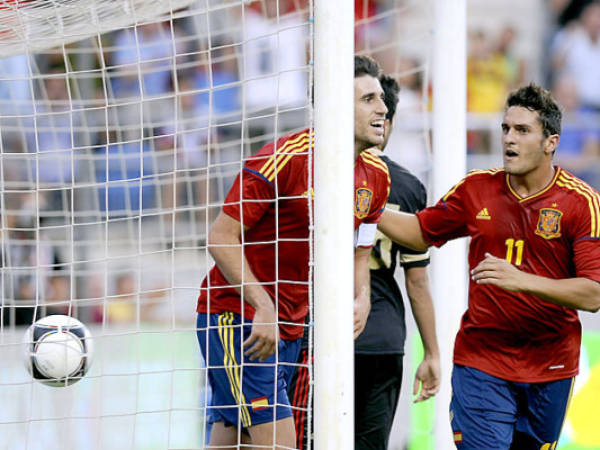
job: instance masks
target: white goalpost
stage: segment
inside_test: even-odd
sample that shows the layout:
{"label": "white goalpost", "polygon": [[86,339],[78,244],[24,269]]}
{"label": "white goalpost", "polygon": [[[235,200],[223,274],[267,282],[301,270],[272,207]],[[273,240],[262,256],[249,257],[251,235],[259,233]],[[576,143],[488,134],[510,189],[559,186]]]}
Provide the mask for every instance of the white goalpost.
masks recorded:
{"label": "white goalpost", "polygon": [[[208,250],[207,234],[243,164],[264,145],[305,127],[315,131],[314,170],[314,204],[310,204],[310,312],[307,327],[314,331],[314,367],[309,367],[309,396],[314,396],[314,411],[307,411],[316,450],[353,448],[354,396],[353,291],[353,54],[371,54],[402,85],[394,132],[386,154],[412,170],[430,188],[429,204],[464,174],[464,131],[460,65],[465,1],[388,0],[384,2],[323,0],[0,0],[0,204],[1,208],[0,345],[0,446],[16,450],[52,450],[76,448],[100,450],[209,448],[210,385],[196,334],[196,305],[202,282],[214,263]],[[50,387],[33,380],[24,365],[23,336],[31,323],[52,314],[72,315],[90,329],[94,347],[93,364],[83,379],[67,387]],[[389,448],[451,448],[447,416],[448,389],[422,409],[411,408],[409,395],[419,340],[409,323],[402,398]],[[461,311],[462,249],[434,254],[432,275],[442,349],[454,339],[449,317]],[[449,383],[449,365],[444,365],[444,383]]]}
{"label": "white goalpost", "polygon": [[[466,174],[466,29],[466,0],[447,1],[435,0],[433,70],[433,177],[433,201],[439,199]],[[441,358],[442,384],[435,403],[434,448],[442,450],[455,448],[449,418],[449,405],[452,391],[450,381],[454,340],[466,305],[468,281],[467,251],[465,238],[448,243],[432,255],[432,292],[435,304],[438,336]]]}
{"label": "white goalpost", "polygon": [[[315,2],[315,131],[316,135],[315,158],[315,267],[314,296],[315,348],[314,366],[315,380],[315,449],[353,448],[354,443],[354,382],[353,308],[351,300],[354,296],[353,247],[347,244],[353,240],[354,152],[353,130],[354,122],[353,83],[353,6],[351,2]],[[318,45],[325,41],[330,45]]]}

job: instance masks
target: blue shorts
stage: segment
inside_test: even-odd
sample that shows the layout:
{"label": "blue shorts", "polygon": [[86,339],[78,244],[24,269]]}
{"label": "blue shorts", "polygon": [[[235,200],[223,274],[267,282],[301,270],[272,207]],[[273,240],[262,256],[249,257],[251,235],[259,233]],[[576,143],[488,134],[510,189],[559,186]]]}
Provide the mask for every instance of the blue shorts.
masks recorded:
{"label": "blue shorts", "polygon": [[222,421],[226,424],[244,428],[293,416],[286,390],[295,369],[300,348],[300,339],[290,341],[281,339],[276,353],[260,363],[257,359],[253,361],[243,355],[243,343],[251,333],[251,322],[246,322],[242,327],[240,315],[230,312],[210,314],[199,313],[197,317],[197,337],[207,368],[209,382],[212,390],[212,396],[209,407],[210,413],[209,421],[214,422]]}
{"label": "blue shorts", "polygon": [[558,440],[571,394],[574,378],[542,383],[523,383],[507,381],[493,376],[476,369],[459,365],[454,365],[452,376],[452,399],[450,405],[450,418],[456,446],[461,450],[501,449],[506,450],[510,448],[522,450],[554,449]]}

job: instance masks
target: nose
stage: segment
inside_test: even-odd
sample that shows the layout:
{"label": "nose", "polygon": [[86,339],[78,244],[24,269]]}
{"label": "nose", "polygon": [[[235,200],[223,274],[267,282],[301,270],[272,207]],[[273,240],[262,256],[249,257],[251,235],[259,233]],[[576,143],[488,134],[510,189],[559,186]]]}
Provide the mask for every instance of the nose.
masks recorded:
{"label": "nose", "polygon": [[506,144],[510,143],[514,143],[515,139],[514,138],[515,135],[513,130],[511,126],[510,128],[503,130],[502,137],[502,142]]}
{"label": "nose", "polygon": [[383,99],[380,98],[377,105],[377,113],[381,114],[385,116],[387,114],[388,110]]}

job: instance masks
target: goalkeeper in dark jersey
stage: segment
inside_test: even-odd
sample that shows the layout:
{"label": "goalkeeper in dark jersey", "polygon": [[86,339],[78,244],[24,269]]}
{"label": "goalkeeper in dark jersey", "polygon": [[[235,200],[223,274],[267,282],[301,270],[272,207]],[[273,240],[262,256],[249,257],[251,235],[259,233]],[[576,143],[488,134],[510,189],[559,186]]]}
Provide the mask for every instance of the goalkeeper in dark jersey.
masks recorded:
{"label": "goalkeeper in dark jersey", "polygon": [[[386,449],[400,392],[402,376],[405,334],[404,306],[400,289],[394,278],[398,255],[405,274],[406,288],[414,316],[422,338],[425,356],[416,372],[413,389],[417,401],[425,400],[438,392],[440,380],[439,352],[436,338],[434,313],[426,267],[429,263],[428,252],[417,252],[397,245],[378,231],[370,262],[372,308],[364,331],[357,339],[355,347],[355,449]],[[310,399],[308,333],[304,335],[298,367],[287,390],[293,407],[298,449],[308,449],[307,440],[312,437],[313,427],[308,418]],[[388,158],[381,151],[379,156],[388,166],[391,178],[391,189],[387,207],[409,212],[415,212],[426,207],[426,190],[420,181],[408,171]],[[384,75],[379,79],[385,94],[384,100],[388,110],[385,123],[385,137],[381,148],[385,148],[391,131],[398,98],[399,86],[393,78]]]}
{"label": "goalkeeper in dark jersey", "polygon": [[[378,231],[370,262],[372,308],[365,329],[355,342],[355,449],[386,449],[401,388],[404,348],[406,333],[404,305],[400,289],[394,277],[398,259],[404,271],[405,285],[412,311],[420,333],[424,349],[424,359],[417,368],[413,385],[413,394],[416,402],[425,400],[438,393],[440,381],[440,366],[433,306],[426,267],[429,263],[429,252],[419,252],[400,246]],[[388,166],[391,178],[391,191],[388,199],[387,208],[410,212],[415,212],[426,207],[427,196],[423,184],[410,172],[381,153],[380,157]],[[399,89],[397,82],[392,77],[384,76],[379,79],[385,94],[385,101],[388,111],[386,117],[384,142],[380,148],[385,148],[392,129]]]}

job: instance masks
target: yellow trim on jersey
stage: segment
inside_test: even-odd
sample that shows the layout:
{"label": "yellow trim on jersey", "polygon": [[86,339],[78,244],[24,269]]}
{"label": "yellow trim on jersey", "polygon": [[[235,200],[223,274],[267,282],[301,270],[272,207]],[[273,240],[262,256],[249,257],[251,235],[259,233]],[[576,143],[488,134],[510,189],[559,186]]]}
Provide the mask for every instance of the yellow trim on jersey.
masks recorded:
{"label": "yellow trim on jersey", "polygon": [[[588,184],[582,180],[573,176],[563,172],[564,180],[570,180],[574,183],[578,185],[586,192],[592,197],[593,202],[594,206],[594,210],[597,218],[600,218],[600,194],[593,188]],[[600,235],[600,225],[598,225],[597,230],[597,235]]]}
{"label": "yellow trim on jersey", "polygon": [[580,180],[565,174],[565,176],[559,179],[559,185],[575,191],[585,197],[588,201],[588,205],[590,209],[591,223],[591,228],[590,237],[600,237],[600,227],[598,222],[600,215],[600,199],[597,193],[596,193],[586,184]]}
{"label": "yellow trim on jersey", "polygon": [[389,196],[391,188],[391,179],[387,165],[377,156],[373,154],[370,150],[365,150],[359,155],[365,163],[373,166],[381,170],[386,174],[387,184],[387,192],[386,196],[390,197]]}
{"label": "yellow trim on jersey", "polygon": [[445,203],[449,197],[456,191],[459,186],[463,184],[466,179],[467,178],[464,178],[452,187],[445,195],[442,199]]}
{"label": "yellow trim on jersey", "polygon": [[389,178],[389,170],[386,164],[377,156],[373,154],[368,150],[364,150],[360,155],[366,163],[367,163],[379,168],[384,171],[387,175]]}
{"label": "yellow trim on jersey", "polygon": [[281,162],[284,160],[289,161],[290,152],[296,153],[305,149],[305,145],[309,142],[309,136],[303,136],[305,137],[298,142],[288,145],[287,143],[273,155],[265,167],[266,167],[264,171],[260,171],[265,177],[271,181],[274,180],[276,172],[282,169],[285,164]]}
{"label": "yellow trim on jersey", "polygon": [[312,140],[314,144],[314,133],[310,134],[306,132],[293,139],[285,142],[283,146],[272,155],[259,171],[267,179],[272,182],[275,178],[275,174],[284,167],[293,155],[308,150],[307,144]]}
{"label": "yellow trim on jersey", "polygon": [[488,174],[492,175],[504,170],[505,169],[497,169],[489,169],[481,170],[477,169],[469,171],[465,177],[451,188],[442,198],[442,201],[446,202],[449,197],[457,190],[459,186],[463,184],[466,180],[468,178],[474,175],[481,174]]}
{"label": "yellow trim on jersey", "polygon": [[243,426],[247,427],[251,426],[251,419],[244,395],[242,391],[242,386],[240,374],[240,369],[235,357],[234,329],[232,326],[234,317],[232,312],[225,312],[218,315],[218,333],[224,352],[224,368],[229,381],[232,394],[235,400],[240,406],[241,421]]}
{"label": "yellow trim on jersey", "polygon": [[600,200],[600,194],[593,188],[588,184],[582,180],[575,177],[563,171],[561,174],[561,179],[568,180],[575,184],[579,186],[586,192],[592,196],[592,198],[596,199],[596,211],[600,216],[600,208],[598,207],[598,203]]}
{"label": "yellow trim on jersey", "polygon": [[[307,148],[307,146],[303,144],[301,146],[300,143],[298,148],[292,149],[287,150],[287,154],[285,158],[277,167],[278,170],[281,170],[289,161],[295,154],[302,153],[306,152]],[[273,182],[275,178],[275,171],[273,171],[273,172],[268,178],[269,181]]]}
{"label": "yellow trim on jersey", "polygon": [[466,176],[467,178],[473,175],[480,174],[485,174],[485,173],[493,175],[500,172],[505,170],[502,168],[492,168],[490,169],[474,169],[468,172]]}
{"label": "yellow trim on jersey", "polygon": [[561,176],[557,182],[558,185],[574,191],[578,193],[587,199],[590,210],[591,221],[590,228],[590,237],[600,237],[600,227],[598,223],[600,215],[600,196],[594,191],[587,184],[582,181],[563,172],[562,171]]}
{"label": "yellow trim on jersey", "polygon": [[523,202],[539,196],[543,194],[553,187],[562,171],[560,168],[557,168],[556,172],[552,180],[545,188],[538,192],[530,196],[522,197],[513,189],[510,183],[510,175],[506,173],[506,183],[510,191],[519,201],[519,202]]}
{"label": "yellow trim on jersey", "polygon": [[267,168],[273,161],[276,157],[280,155],[283,150],[288,146],[297,143],[301,140],[306,138],[308,135],[308,133],[303,133],[293,139],[286,141],[282,147],[278,149],[275,149],[274,153],[269,157],[267,161],[259,171],[259,172],[264,173]]}
{"label": "yellow trim on jersey", "polygon": [[564,424],[564,422],[566,418],[567,412],[569,409],[572,399],[574,390],[575,378],[576,377],[572,377],[571,380],[571,384],[567,401],[566,405],[565,412],[563,419],[563,423],[561,426],[561,431]]}

